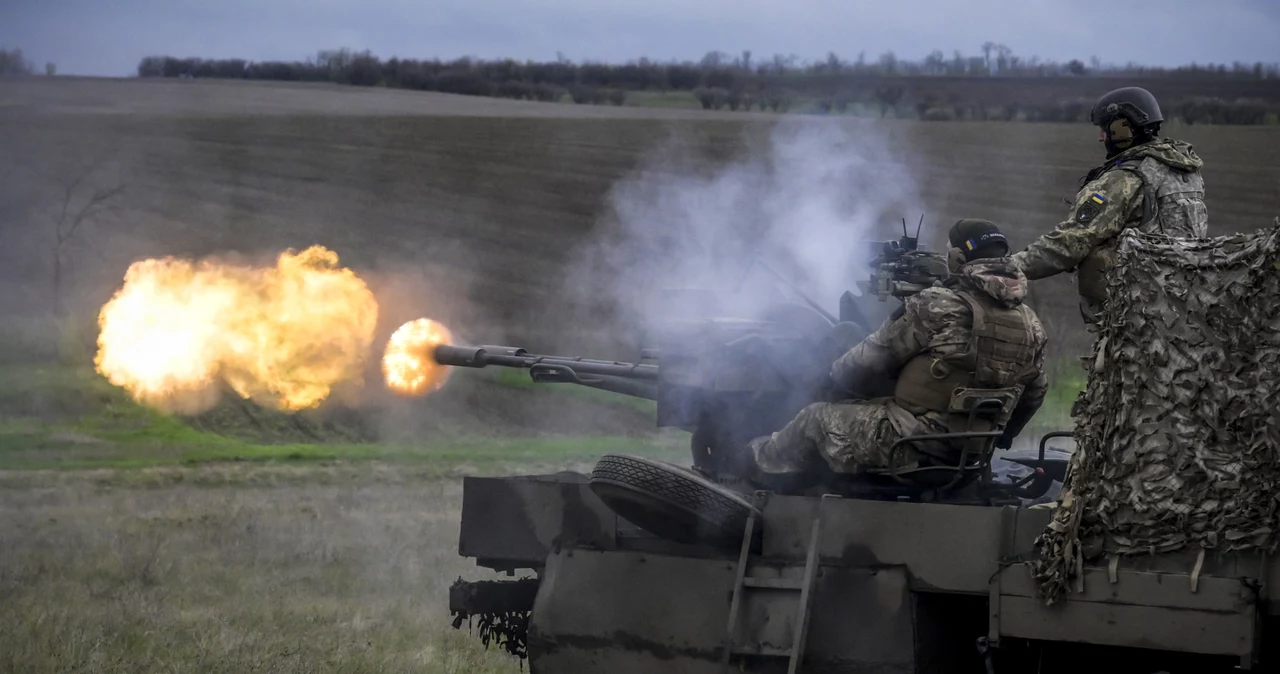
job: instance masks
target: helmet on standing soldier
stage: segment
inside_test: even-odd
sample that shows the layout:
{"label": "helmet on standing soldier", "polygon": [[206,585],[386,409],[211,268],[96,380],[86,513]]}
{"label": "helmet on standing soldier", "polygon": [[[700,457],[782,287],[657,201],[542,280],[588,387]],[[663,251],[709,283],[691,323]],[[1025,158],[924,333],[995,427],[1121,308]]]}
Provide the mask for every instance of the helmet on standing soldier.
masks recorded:
{"label": "helmet on standing soldier", "polygon": [[1095,104],[1090,113],[1090,122],[1101,129],[1103,141],[1110,157],[1130,147],[1148,142],[1154,139],[1164,119],[1157,100],[1148,90],[1138,87],[1124,87],[1106,93]]}

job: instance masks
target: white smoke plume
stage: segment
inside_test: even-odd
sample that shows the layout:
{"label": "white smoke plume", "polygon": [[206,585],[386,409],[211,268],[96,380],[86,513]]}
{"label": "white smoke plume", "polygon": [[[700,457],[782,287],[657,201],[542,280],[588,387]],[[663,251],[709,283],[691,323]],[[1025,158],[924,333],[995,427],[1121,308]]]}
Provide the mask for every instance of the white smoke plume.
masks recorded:
{"label": "white smoke plume", "polygon": [[764,305],[781,297],[798,300],[759,259],[835,315],[840,294],[869,277],[866,242],[901,237],[904,216],[913,235],[923,210],[917,184],[872,123],[806,119],[780,122],[765,137],[745,138],[745,157],[712,167],[687,149],[693,145],[674,138],[614,189],[602,239],[584,248],[585,258],[569,276],[570,290],[580,302],[595,298],[595,309],[613,312],[616,326],[637,337],[671,310],[660,294],[665,287],[709,288],[722,293],[738,291],[737,299],[729,305],[738,317],[749,318]]}

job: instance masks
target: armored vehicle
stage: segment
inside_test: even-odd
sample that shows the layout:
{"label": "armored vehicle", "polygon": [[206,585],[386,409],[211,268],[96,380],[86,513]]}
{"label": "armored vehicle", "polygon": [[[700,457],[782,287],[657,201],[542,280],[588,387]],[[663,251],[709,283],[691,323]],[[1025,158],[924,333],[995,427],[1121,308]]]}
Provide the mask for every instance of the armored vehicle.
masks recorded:
{"label": "armored vehicle", "polygon": [[[458,367],[519,366],[538,382],[579,384],[656,400],[658,425],[691,433],[690,466],[625,455],[603,455],[590,472],[465,479],[458,553],[510,578],[459,579],[449,591],[455,627],[467,626],[526,660],[532,673],[874,672],[878,673],[1045,672],[1213,672],[1276,666],[1265,644],[1280,606],[1267,601],[1269,581],[1280,569],[1263,556],[1210,556],[1194,573],[1176,554],[1082,570],[1080,587],[1063,601],[1046,607],[1027,568],[1065,472],[1070,432],[1049,433],[1025,451],[996,452],[997,431],[937,435],[962,449],[958,463],[851,478],[816,475],[763,489],[745,488],[732,477],[745,440],[780,428],[806,403],[831,395],[822,388],[829,363],[891,314],[895,303],[882,300],[922,288],[941,260],[905,240],[884,245],[863,295],[845,294],[836,317],[804,302],[783,303],[752,319],[679,316],[666,323],[656,347],[630,363],[535,355],[514,347],[438,347],[437,361]],[[977,399],[969,418],[990,413]]]}

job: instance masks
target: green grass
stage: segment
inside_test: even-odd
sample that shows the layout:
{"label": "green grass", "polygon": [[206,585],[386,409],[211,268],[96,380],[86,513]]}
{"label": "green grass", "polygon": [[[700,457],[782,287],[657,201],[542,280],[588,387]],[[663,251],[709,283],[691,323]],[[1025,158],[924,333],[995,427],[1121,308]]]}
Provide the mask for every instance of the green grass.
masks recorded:
{"label": "green grass", "polygon": [[[607,451],[675,458],[688,445],[676,434],[639,437],[441,437],[410,443],[261,443],[218,434],[137,404],[86,366],[14,362],[0,366],[0,605],[0,672],[244,672],[249,671],[428,672],[482,674],[524,671],[521,663],[449,624],[448,587],[457,577],[491,578],[456,551],[462,475],[532,473],[582,468]],[[493,371],[490,386],[517,389],[520,396],[576,396],[634,408],[637,400],[572,386],[534,386],[523,372]]]}
{"label": "green grass", "polygon": [[520,663],[448,623],[448,586],[458,576],[489,577],[455,551],[462,490],[458,481],[382,480],[276,483],[257,488],[207,489],[190,481],[159,484],[140,490],[118,480],[102,486],[76,476],[35,490],[5,485],[0,497],[0,672],[427,672],[481,674],[522,671]]}
{"label": "green grass", "polygon": [[[222,463],[303,465],[336,462],[387,462],[416,465],[418,471],[443,476],[462,470],[495,474],[519,465],[563,465],[587,462],[604,453],[629,453],[660,457],[679,457],[687,443],[679,431],[650,437],[583,435],[525,438],[458,435],[428,437],[406,442],[353,442],[336,435],[327,442],[257,441],[194,427],[187,420],[139,405],[89,368],[54,365],[12,365],[0,368],[0,409],[9,410],[8,416],[0,418],[0,470],[62,469],[131,469],[191,466]],[[1085,384],[1085,373],[1075,359],[1063,359],[1050,364],[1051,391],[1027,431],[1028,436],[1072,428],[1070,408]],[[648,416],[655,414],[655,402],[574,385],[535,384],[525,371],[495,368],[474,373],[497,385],[537,395],[563,396],[623,407]]]}
{"label": "green grass", "polygon": [[1072,430],[1074,422],[1070,414],[1071,409],[1079,394],[1085,388],[1087,381],[1086,373],[1078,360],[1073,358],[1062,358],[1047,364],[1046,369],[1050,384],[1050,388],[1043,404],[1023,434],[1036,436],[1052,431]]}
{"label": "green grass", "polygon": [[625,453],[664,456],[676,453],[680,443],[610,436],[543,439],[504,439],[403,446],[380,444],[327,445],[309,444],[259,445],[196,431],[172,434],[165,423],[156,423],[153,437],[146,428],[123,434],[104,433],[97,437],[69,439],[58,431],[45,429],[36,432],[0,430],[0,470],[113,468],[124,469],[226,462],[295,463],[338,461],[369,461],[424,462],[438,467],[442,475],[461,465],[484,469],[522,463],[545,464],[580,462],[605,453]]}
{"label": "green grass", "polygon": [[[0,409],[8,410],[8,416],[0,419],[0,470],[51,469],[139,468],[233,462],[266,463],[296,463],[380,461],[420,463],[446,474],[460,466],[489,473],[513,464],[562,464],[586,461],[603,453],[618,452],[663,456],[671,455],[684,445],[677,437],[572,436],[515,438],[473,436],[428,438],[413,442],[372,442],[280,443],[256,442],[196,428],[181,417],[162,413],[133,402],[127,394],[87,368],[56,365],[26,365],[0,368]],[[552,387],[533,384],[522,371],[500,370],[491,375],[500,385],[537,390],[537,394],[579,396],[652,414],[653,402],[570,385]]]}

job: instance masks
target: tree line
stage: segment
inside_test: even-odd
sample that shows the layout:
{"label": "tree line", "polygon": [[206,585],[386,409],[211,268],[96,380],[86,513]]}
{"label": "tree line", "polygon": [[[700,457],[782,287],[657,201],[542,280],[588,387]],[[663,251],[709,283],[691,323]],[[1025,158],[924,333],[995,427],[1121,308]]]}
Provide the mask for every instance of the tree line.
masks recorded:
{"label": "tree line", "polygon": [[27,75],[33,74],[34,67],[25,57],[21,49],[0,49],[0,76]]}
{"label": "tree line", "polygon": [[[0,48],[0,76],[29,76],[35,74],[35,65],[27,59],[21,49],[6,49]],[[56,66],[52,63],[45,63],[45,74],[51,76],[56,75]]]}
{"label": "tree line", "polygon": [[700,87],[731,89],[757,79],[783,76],[824,75],[933,77],[1079,77],[1280,79],[1280,63],[1190,64],[1173,68],[1104,64],[1095,57],[1087,64],[1077,59],[1063,63],[1032,57],[1020,57],[1003,44],[987,43],[981,46],[982,55],[968,56],[956,50],[950,57],[937,50],[920,60],[899,59],[891,50],[870,61],[864,52],[850,62],[831,52],[823,60],[805,61],[796,56],[775,55],[768,59],[756,59],[749,50],[737,55],[712,50],[699,61],[663,62],[643,58],[623,64],[588,62],[576,63],[560,55],[555,61],[547,62],[461,58],[449,61],[390,58],[385,61],[369,52],[346,49],[323,50],[307,60],[255,62],[241,59],[216,60],[162,56],[143,57],[136,72],[141,77],[203,77],[321,81],[368,86],[383,85],[417,89],[468,74],[495,87],[507,81],[565,87],[577,85],[628,90],[691,91]]}
{"label": "tree line", "polygon": [[[333,83],[361,86],[377,86],[537,101],[605,105],[643,104],[641,92],[686,94],[704,109],[893,116],[932,120],[989,120],[1047,122],[1086,121],[1098,78],[1124,78],[1158,85],[1166,116],[1195,124],[1280,124],[1280,63],[1191,64],[1174,68],[1104,64],[1097,59],[1061,62],[1019,56],[1003,44],[983,43],[978,55],[932,53],[919,60],[900,59],[891,51],[869,60],[864,53],[849,61],[831,52],[823,59],[808,61],[782,54],[759,60],[748,50],[735,55],[713,50],[697,61],[661,62],[644,58],[621,64],[571,61],[561,55],[547,62],[461,58],[452,60],[383,59],[366,50],[326,49],[302,61],[261,61],[147,56],[137,66],[138,77],[241,79]],[[31,75],[35,67],[16,49],[0,51],[0,75]],[[46,74],[55,74],[54,64],[47,64]]]}
{"label": "tree line", "polygon": [[[1244,124],[1280,123],[1280,64],[1195,64],[1174,68],[1102,64],[1099,60],[1058,62],[1018,56],[1003,44],[985,43],[979,56],[933,52],[921,60],[898,59],[891,51],[869,61],[864,54],[847,61],[832,53],[818,61],[804,61],[789,55],[757,60],[749,50],[735,56],[714,50],[698,61],[666,62],[644,59],[618,64],[570,61],[562,56],[548,62],[461,58],[453,60],[382,59],[368,51],[324,50],[303,61],[283,62],[148,56],[136,68],[139,77],[192,77],[340,83],[357,86],[379,86],[548,102],[570,101],[580,104],[626,104],[636,92],[687,92],[703,109],[716,110],[865,114],[937,120],[987,120],[1065,122],[1086,120],[1092,99],[1084,94],[1091,78],[1120,77],[1159,82],[1185,92],[1167,100],[1167,113],[1189,123]],[[1262,98],[1237,95],[1243,85],[1275,90],[1278,94]],[[1009,80],[1051,83],[1030,97],[1022,84],[1010,86]],[[1196,94],[1196,83],[1217,82],[1224,95]],[[976,86],[981,81],[999,86]]]}

